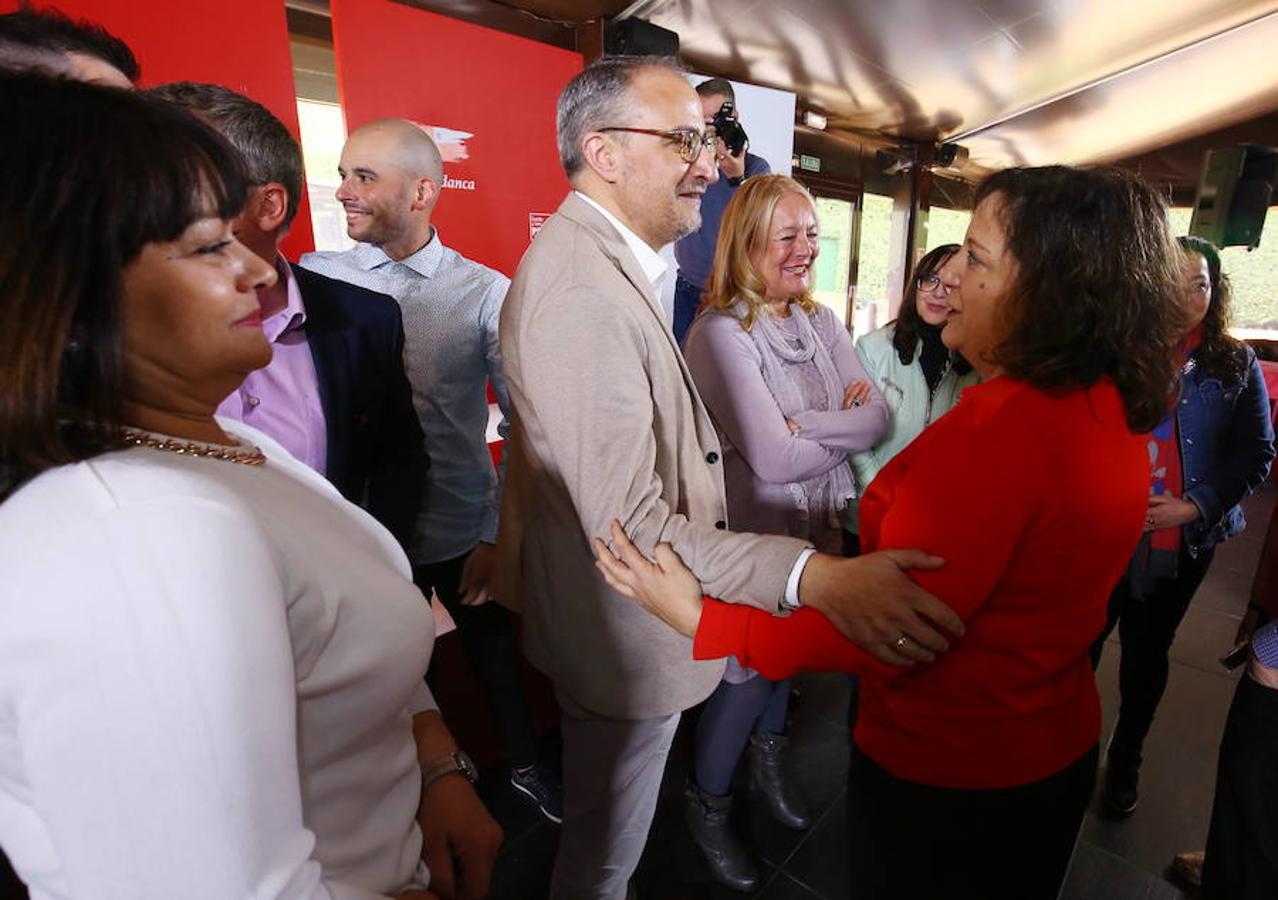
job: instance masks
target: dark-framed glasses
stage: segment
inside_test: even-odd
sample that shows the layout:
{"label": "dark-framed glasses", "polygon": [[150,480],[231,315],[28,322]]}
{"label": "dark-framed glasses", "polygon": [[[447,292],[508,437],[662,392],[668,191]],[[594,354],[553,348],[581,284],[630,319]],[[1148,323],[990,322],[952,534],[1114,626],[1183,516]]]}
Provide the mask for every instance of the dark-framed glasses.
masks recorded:
{"label": "dark-framed glasses", "polygon": [[940,288],[944,288],[944,292],[948,294],[948,287],[944,287],[940,275],[936,273],[932,273],[921,277],[917,280],[916,285],[918,289],[927,292],[935,292]]}
{"label": "dark-framed glasses", "polygon": [[713,135],[703,133],[691,128],[681,128],[669,130],[662,130],[633,127],[613,126],[597,129],[601,132],[620,132],[644,134],[661,137],[675,145],[678,154],[685,163],[692,164],[699,158],[702,152],[708,150],[713,152],[717,140]]}

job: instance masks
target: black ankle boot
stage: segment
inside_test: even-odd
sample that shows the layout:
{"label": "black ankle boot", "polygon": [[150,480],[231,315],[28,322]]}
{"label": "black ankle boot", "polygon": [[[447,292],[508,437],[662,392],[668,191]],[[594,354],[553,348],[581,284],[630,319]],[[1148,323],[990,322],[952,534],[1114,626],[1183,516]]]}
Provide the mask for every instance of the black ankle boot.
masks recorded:
{"label": "black ankle boot", "polygon": [[685,817],[694,839],[704,854],[714,878],[726,886],[738,891],[754,891],[759,885],[760,880],[757,867],[733,830],[730,821],[732,795],[718,796],[705,793],[690,779],[685,790]]}
{"label": "black ankle boot", "polygon": [[763,795],[774,818],[781,824],[794,829],[805,829],[811,826],[811,814],[785,769],[785,751],[788,744],[788,737],[767,732],[755,732],[750,739],[749,765],[752,782]]}

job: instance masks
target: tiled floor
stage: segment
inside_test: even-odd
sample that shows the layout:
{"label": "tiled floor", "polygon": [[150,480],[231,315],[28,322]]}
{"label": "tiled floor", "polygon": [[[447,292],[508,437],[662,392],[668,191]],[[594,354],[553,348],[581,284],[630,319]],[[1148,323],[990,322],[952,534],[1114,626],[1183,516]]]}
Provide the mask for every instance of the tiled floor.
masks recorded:
{"label": "tiled floor", "polygon": [[[1113,823],[1098,816],[1095,802],[1084,823],[1062,900],[1161,900],[1190,896],[1166,880],[1165,869],[1174,852],[1203,847],[1209,818],[1218,743],[1236,680],[1215,661],[1229,647],[1246,599],[1276,492],[1269,488],[1246,501],[1250,526],[1245,534],[1222,547],[1179,632],[1173,647],[1171,681],[1147,744],[1139,808],[1129,820]],[[771,823],[741,783],[738,816],[741,830],[761,861],[765,880],[757,896],[765,900],[853,899],[844,864],[847,682],[843,677],[825,675],[798,678],[803,700],[793,720],[794,757],[806,796],[820,813],[814,827],[804,834]],[[714,885],[682,822],[681,788],[688,769],[692,715],[685,716],[668,766],[652,834],[636,878],[646,900],[673,900],[743,896]],[[528,900],[545,897],[558,830],[517,799],[497,772],[481,780],[481,791],[507,832],[507,841],[497,865],[492,900]],[[1107,647],[1098,675],[1105,711],[1104,735],[1108,737],[1117,703],[1117,647]]]}

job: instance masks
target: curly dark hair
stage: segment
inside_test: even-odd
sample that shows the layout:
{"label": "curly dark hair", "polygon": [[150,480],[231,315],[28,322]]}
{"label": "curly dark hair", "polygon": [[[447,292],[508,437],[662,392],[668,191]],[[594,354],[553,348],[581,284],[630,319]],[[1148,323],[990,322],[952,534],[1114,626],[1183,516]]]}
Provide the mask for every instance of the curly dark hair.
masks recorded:
{"label": "curly dark hair", "polygon": [[175,106],[144,94],[33,74],[0,72],[0,135],[0,171],[23,174],[23,189],[0,191],[0,500],[43,470],[93,456],[117,445],[124,390],[121,308],[124,270],[148,244],[174,240],[194,221],[212,215],[229,220],[240,213],[247,195],[247,180],[239,155],[211,128]]}
{"label": "curly dark hair", "polygon": [[1113,167],[1083,168],[1049,166],[1007,169],[991,175],[976,189],[975,204],[997,199],[1009,249],[1017,264],[1012,286],[1000,312],[1003,338],[994,349],[992,360],[1009,375],[1048,390],[1087,387],[1106,377],[1113,381],[1123,400],[1129,427],[1136,432],[1150,431],[1166,415],[1177,380],[1179,351],[1189,319],[1181,285],[1179,251],[1168,230],[1166,203],[1152,187],[1134,174]]}
{"label": "curly dark hair", "polygon": [[[940,329],[923,321],[918,312],[916,292],[920,281],[931,275],[938,275],[941,268],[960,248],[960,244],[943,244],[925,254],[915,266],[910,283],[911,288],[908,297],[903,298],[894,325],[892,342],[902,365],[911,365],[924,329]],[[957,374],[964,375],[971,371],[971,364],[958,352],[950,352],[951,366]]]}
{"label": "curly dark hair", "polygon": [[1222,270],[1218,249],[1209,241],[1200,237],[1186,236],[1177,239],[1181,249],[1187,253],[1202,256],[1208,263],[1211,300],[1202,323],[1202,336],[1195,356],[1196,364],[1203,373],[1225,381],[1241,381],[1247,377],[1248,361],[1245,346],[1226,332],[1231,320],[1232,291],[1230,281]]}

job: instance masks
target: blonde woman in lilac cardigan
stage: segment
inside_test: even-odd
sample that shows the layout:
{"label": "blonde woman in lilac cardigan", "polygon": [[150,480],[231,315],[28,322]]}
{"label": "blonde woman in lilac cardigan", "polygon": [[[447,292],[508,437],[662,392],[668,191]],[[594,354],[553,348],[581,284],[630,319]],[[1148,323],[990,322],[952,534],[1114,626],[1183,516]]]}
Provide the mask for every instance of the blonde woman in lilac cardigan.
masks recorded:
{"label": "blonde woman in lilac cardigan", "polygon": [[[730,528],[806,538],[820,551],[839,554],[842,540],[839,512],[856,493],[847,457],[876,445],[887,427],[887,406],[856,356],[849,334],[831,311],[811,298],[812,268],[818,252],[816,207],[807,191],[789,176],[767,175],[749,179],[728,204],[720,229],[713,271],[700,313],[687,336],[685,355],[693,377],[721,437]],[[688,823],[717,880],[740,891],[758,886],[758,869],[729,825],[732,775],[748,742],[751,776],[778,822],[793,828],[808,828],[811,815],[783,769],[789,681],[772,682],[730,660],[723,682],[707,702],[698,727],[694,768],[686,794]]]}

